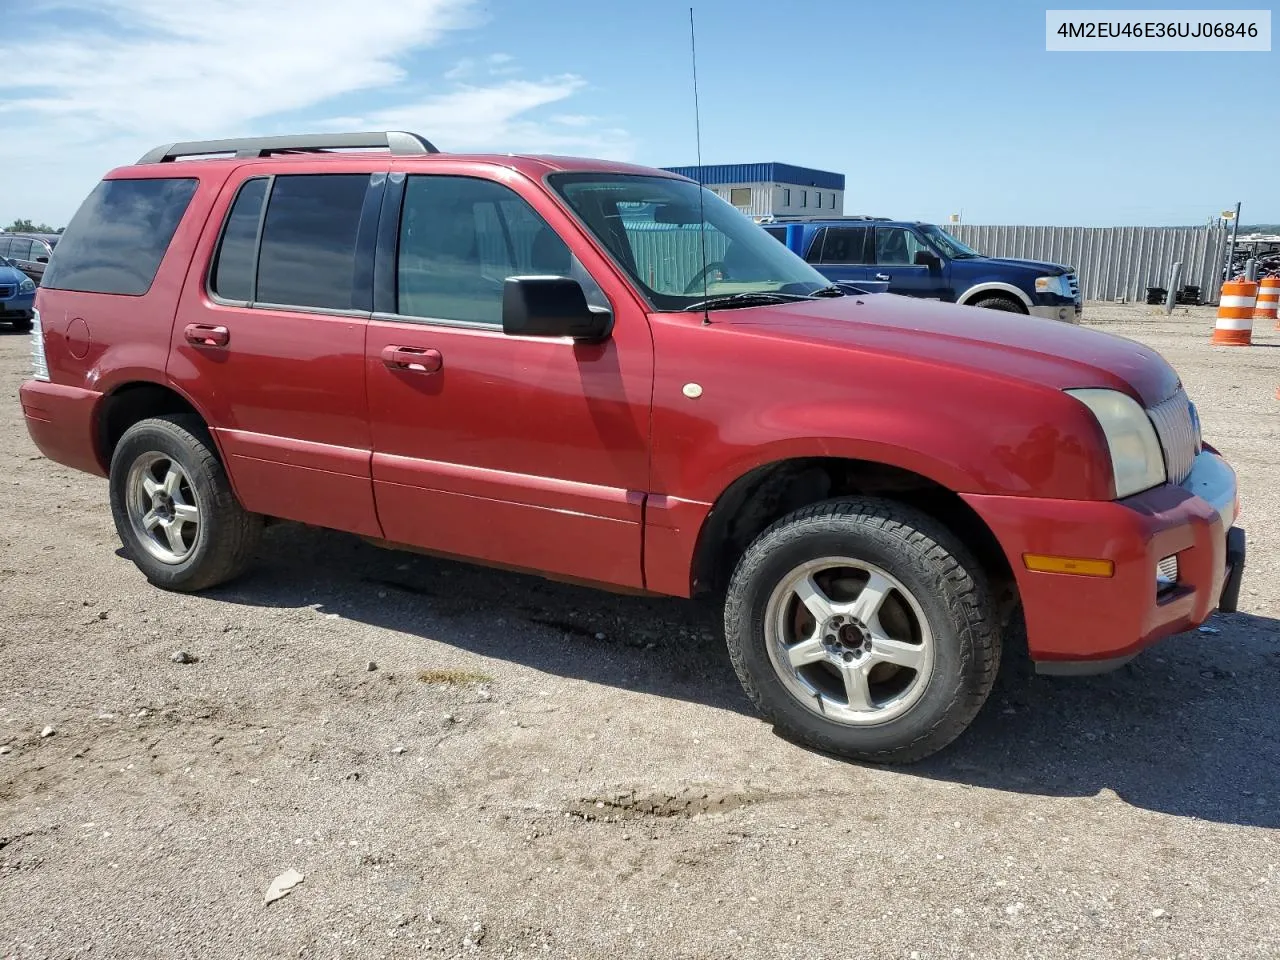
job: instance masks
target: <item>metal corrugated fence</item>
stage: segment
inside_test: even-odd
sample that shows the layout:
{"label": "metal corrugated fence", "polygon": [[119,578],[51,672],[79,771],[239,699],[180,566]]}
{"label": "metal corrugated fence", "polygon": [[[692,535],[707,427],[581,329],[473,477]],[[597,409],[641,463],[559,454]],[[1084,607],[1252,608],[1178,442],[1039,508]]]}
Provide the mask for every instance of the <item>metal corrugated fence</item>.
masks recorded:
{"label": "metal corrugated fence", "polygon": [[1036,259],[1074,266],[1079,274],[1082,295],[1087,300],[1144,299],[1147,286],[1167,287],[1173,262],[1181,261],[1183,265],[1179,286],[1199,285],[1203,302],[1217,302],[1221,284],[1228,232],[1224,227],[1072,227],[947,224],[944,229],[979,252],[988,256]]}

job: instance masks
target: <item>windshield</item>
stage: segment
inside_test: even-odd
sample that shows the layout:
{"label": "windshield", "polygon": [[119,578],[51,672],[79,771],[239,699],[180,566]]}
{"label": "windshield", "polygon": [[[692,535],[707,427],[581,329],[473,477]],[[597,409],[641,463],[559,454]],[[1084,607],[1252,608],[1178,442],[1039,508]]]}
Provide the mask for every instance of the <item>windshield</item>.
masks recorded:
{"label": "windshield", "polygon": [[738,305],[748,305],[753,295],[806,297],[831,287],[829,281],[724,200],[693,182],[661,177],[603,174],[559,174],[548,178],[552,186],[607,249],[657,310],[670,311],[686,309],[715,297],[727,300],[705,304],[710,309],[734,305],[728,298],[739,297]]}
{"label": "windshield", "polygon": [[982,255],[936,225],[923,225],[922,230],[928,238],[944,252],[950,259],[964,259],[981,257]]}

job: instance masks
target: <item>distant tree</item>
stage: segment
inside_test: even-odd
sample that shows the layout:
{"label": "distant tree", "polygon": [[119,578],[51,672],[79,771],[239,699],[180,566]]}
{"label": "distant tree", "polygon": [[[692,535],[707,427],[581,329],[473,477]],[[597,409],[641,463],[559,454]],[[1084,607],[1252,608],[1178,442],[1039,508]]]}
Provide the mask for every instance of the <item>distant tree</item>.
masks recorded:
{"label": "distant tree", "polygon": [[28,219],[16,219],[8,226],[4,228],[7,232],[30,233],[62,233],[65,228],[54,228],[48,224],[42,223],[37,224]]}

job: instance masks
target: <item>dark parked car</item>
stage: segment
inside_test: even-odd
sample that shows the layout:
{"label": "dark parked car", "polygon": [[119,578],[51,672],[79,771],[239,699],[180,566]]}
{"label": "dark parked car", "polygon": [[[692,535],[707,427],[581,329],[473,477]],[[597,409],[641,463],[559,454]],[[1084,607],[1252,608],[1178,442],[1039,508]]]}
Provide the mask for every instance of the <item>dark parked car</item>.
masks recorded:
{"label": "dark parked car", "polygon": [[31,329],[36,286],[34,282],[20,271],[14,262],[0,256],[0,322],[9,323],[15,330],[24,331]]}
{"label": "dark parked car", "polygon": [[888,293],[1025,314],[1071,323],[1080,323],[1082,306],[1077,275],[1070,266],[1044,262],[983,256],[934,224],[891,220],[877,217],[785,217],[766,220],[765,230],[835,283],[868,284],[868,293],[881,283]]}
{"label": "dark parked car", "polygon": [[41,281],[54,249],[61,238],[59,234],[17,233],[2,233],[0,237],[0,258],[7,258],[15,262],[24,273],[37,283]]}

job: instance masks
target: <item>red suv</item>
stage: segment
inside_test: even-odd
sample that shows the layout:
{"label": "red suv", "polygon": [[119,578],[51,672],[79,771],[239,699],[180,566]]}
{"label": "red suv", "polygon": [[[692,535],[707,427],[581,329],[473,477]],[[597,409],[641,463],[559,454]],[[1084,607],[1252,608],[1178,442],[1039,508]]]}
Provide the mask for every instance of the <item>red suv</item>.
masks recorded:
{"label": "red suv", "polygon": [[415,134],[390,133],[171,144],[107,175],[67,227],[39,290],[32,346],[36,375],[20,389],[28,431],[48,458],[109,478],[111,510],[127,553],[157,587],[193,592],[228,581],[249,564],[266,518],[286,518],[444,554],[632,591],[722,597],[728,650],[744,686],[763,714],[791,736],[842,755],[890,762],[922,758],[963,732],[990,692],[1008,625],[1021,617],[1038,668],[1064,674],[1102,671],[1236,603],[1244,556],[1234,471],[1200,439],[1198,419],[1173,369],[1151,349],[1113,336],[1043,320],[836,287],[728,204],[683,177],[619,163],[549,157],[444,155]]}

